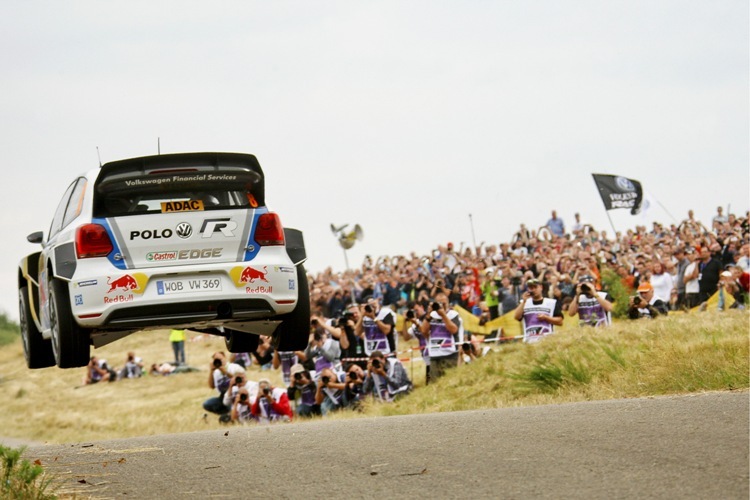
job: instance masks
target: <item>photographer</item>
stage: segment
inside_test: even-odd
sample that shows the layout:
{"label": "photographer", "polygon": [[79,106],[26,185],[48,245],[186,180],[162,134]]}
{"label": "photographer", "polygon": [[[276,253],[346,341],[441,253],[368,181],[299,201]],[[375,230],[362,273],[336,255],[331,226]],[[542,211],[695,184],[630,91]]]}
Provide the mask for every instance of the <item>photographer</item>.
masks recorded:
{"label": "photographer", "polygon": [[238,391],[233,403],[231,413],[231,421],[235,423],[241,423],[243,424],[254,420],[251,410],[252,403],[251,398],[247,389],[243,388]]}
{"label": "photographer", "polygon": [[259,390],[257,382],[248,380],[245,372],[239,372],[229,378],[229,385],[222,399],[223,404],[228,407],[232,407],[235,402],[239,392],[244,389],[249,394],[249,404],[252,405],[256,398]]}
{"label": "photographer", "polygon": [[448,310],[448,303],[446,293],[437,293],[435,302],[431,304],[431,312],[421,321],[420,330],[427,340],[427,349],[430,358],[431,378],[436,379],[440,377],[447,368],[457,366],[458,358],[457,344],[463,343],[464,334],[462,321],[458,313],[454,310]]}
{"label": "photographer", "polygon": [[291,401],[298,401],[295,406],[295,413],[301,417],[307,417],[321,414],[320,407],[315,400],[317,388],[309,373],[304,368],[302,364],[295,364],[291,369],[291,383],[287,390],[288,399]]}
{"label": "photographer", "polygon": [[355,409],[359,407],[359,403],[364,394],[363,385],[366,378],[365,372],[358,364],[352,364],[347,371],[346,383],[344,396],[348,406]]}
{"label": "photographer", "polygon": [[370,355],[370,359],[367,370],[367,375],[362,388],[364,394],[372,394],[382,401],[388,402],[392,401],[397,397],[408,393],[412,388],[412,384],[408,377],[406,370],[398,359],[394,356],[386,359],[382,352],[376,351]]}
{"label": "photographer", "polygon": [[320,406],[321,412],[324,416],[328,413],[334,411],[339,410],[347,406],[347,402],[345,393],[346,383],[346,374],[343,372],[336,372],[330,368],[326,368],[321,372],[316,391],[315,402]]}
{"label": "photographer", "polygon": [[293,416],[286,390],[279,388],[274,388],[268,379],[261,379],[259,382],[259,389],[257,398],[251,408],[251,413],[261,423],[266,423],[282,421],[291,421]]}
{"label": "photographer", "polygon": [[588,274],[580,278],[572,301],[569,306],[568,311],[569,315],[573,317],[578,313],[580,325],[587,325],[595,327],[611,326],[611,312],[613,308],[612,298],[606,292],[598,291],[594,288],[594,278]]}
{"label": "photographer", "polygon": [[637,290],[638,294],[631,297],[629,301],[628,316],[631,319],[648,318],[652,319],[662,315],[666,316],[668,313],[668,305],[662,300],[655,296],[652,285],[648,282],[644,280],[639,286]]}
{"label": "photographer", "polygon": [[274,351],[273,356],[272,366],[274,370],[281,368],[283,382],[288,386],[291,382],[291,368],[299,362],[299,355],[300,351]]}
{"label": "photographer", "polygon": [[359,319],[359,307],[355,304],[350,304],[338,321],[338,327],[341,331],[340,339],[341,355],[344,369],[348,370],[353,363],[358,365],[364,369],[366,366],[366,361],[348,361],[351,359],[362,358],[364,355],[364,341],[356,333],[356,325]]}
{"label": "photographer", "polygon": [[396,323],[395,313],[388,307],[380,307],[378,300],[370,300],[367,304],[363,306],[360,312],[360,317],[355,327],[357,335],[364,340],[365,354],[369,356],[373,352],[377,350],[386,353],[396,352],[396,341],[394,335],[394,330]]}
{"label": "photographer", "polygon": [[408,341],[415,337],[418,341],[418,343],[425,366],[425,385],[428,385],[430,381],[430,359],[427,347],[427,340],[420,328],[421,323],[427,315],[424,306],[418,302],[411,304],[412,308],[407,311],[405,317],[401,334],[404,340]]}
{"label": "photographer", "polygon": [[240,373],[244,373],[244,369],[239,365],[227,362],[224,352],[218,351],[213,354],[211,363],[209,369],[209,376],[208,383],[209,387],[218,391],[218,396],[210,398],[204,401],[203,406],[204,410],[220,415],[224,420],[222,421],[228,421],[231,408],[223,403],[223,398],[230,385],[230,377]]}
{"label": "photographer", "polygon": [[309,343],[303,354],[305,361],[311,360],[315,371],[318,375],[323,369],[333,367],[340,364],[341,350],[339,342],[327,335],[321,323],[317,318],[313,318],[311,323],[314,329],[310,336]]}
{"label": "photographer", "polygon": [[554,333],[554,327],[562,325],[563,319],[561,302],[555,299],[543,297],[543,288],[541,282],[535,278],[531,278],[526,283],[527,291],[523,294],[522,299],[515,311],[514,318],[522,323],[524,343],[534,343],[540,341],[543,337]]}

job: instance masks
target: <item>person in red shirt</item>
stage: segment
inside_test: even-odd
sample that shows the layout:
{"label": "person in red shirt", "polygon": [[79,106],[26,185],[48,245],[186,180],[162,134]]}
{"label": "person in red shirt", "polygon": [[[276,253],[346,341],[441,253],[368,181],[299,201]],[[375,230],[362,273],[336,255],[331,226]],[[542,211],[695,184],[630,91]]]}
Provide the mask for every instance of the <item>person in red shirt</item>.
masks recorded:
{"label": "person in red shirt", "polygon": [[280,421],[291,421],[293,416],[288,397],[287,392],[282,389],[273,387],[268,379],[261,379],[259,382],[259,389],[257,398],[251,408],[251,413],[262,423],[266,423]]}

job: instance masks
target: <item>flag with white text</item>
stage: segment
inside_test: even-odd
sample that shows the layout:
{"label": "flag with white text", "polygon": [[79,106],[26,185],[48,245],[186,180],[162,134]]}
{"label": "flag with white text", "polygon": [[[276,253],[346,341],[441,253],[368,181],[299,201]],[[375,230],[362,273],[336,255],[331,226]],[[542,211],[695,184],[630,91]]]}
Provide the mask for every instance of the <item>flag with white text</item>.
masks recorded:
{"label": "flag with white text", "polygon": [[619,176],[603,174],[592,174],[596,185],[598,189],[606,210],[623,209],[630,209],[631,215],[637,215],[641,210],[644,196],[642,187],[640,182],[635,180]]}

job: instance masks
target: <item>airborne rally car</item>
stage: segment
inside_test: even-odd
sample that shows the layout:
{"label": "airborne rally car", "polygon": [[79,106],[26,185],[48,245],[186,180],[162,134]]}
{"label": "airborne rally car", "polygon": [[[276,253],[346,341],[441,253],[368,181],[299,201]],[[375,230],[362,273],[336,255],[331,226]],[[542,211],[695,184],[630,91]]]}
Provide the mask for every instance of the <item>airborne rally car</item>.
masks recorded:
{"label": "airborne rally car", "polygon": [[41,244],[43,250],[28,255],[20,263],[18,276],[20,319],[26,362],[31,369],[55,365],[64,368],[84,366],[89,362],[90,346],[100,347],[141,329],[187,328],[225,336],[228,350],[235,352],[254,351],[259,334],[272,335],[280,351],[306,348],[310,315],[308,284],[303,264],[306,258],[301,231],[282,227],[279,217],[266,208],[263,172],[254,155],[230,153],[185,153],[143,157],[111,162],[75,179],[68,187],[55,213],[46,239],[41,231],[30,234],[27,241]]}

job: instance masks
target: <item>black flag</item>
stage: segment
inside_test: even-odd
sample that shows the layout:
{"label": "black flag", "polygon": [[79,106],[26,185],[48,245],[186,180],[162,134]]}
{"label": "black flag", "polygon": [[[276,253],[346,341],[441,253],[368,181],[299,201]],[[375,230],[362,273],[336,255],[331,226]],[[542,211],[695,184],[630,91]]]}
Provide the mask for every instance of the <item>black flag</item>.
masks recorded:
{"label": "black flag", "polygon": [[643,200],[643,191],[640,182],[635,180],[619,176],[603,174],[592,174],[598,189],[606,210],[610,210],[623,208],[630,209],[631,215],[635,215],[640,212]]}

